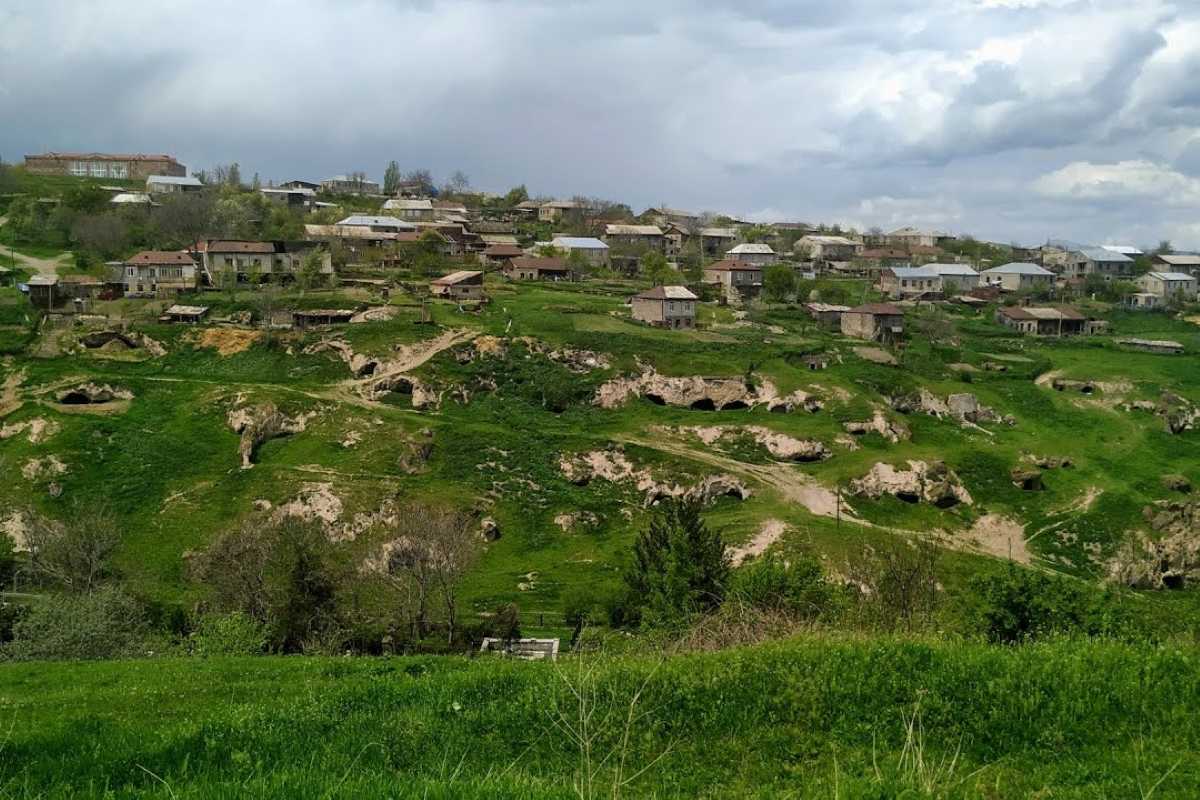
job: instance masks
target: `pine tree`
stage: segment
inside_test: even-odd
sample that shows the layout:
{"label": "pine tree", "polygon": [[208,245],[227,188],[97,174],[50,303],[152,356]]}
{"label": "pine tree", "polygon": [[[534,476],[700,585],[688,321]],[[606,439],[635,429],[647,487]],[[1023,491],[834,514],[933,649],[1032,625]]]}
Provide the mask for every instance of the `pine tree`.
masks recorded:
{"label": "pine tree", "polygon": [[699,504],[693,501],[670,500],[639,536],[634,545],[633,562],[624,578],[632,596],[641,603],[647,620],[661,625],[682,622],[692,615],[713,610],[723,601],[730,568],[721,534],[707,528],[701,517]]}

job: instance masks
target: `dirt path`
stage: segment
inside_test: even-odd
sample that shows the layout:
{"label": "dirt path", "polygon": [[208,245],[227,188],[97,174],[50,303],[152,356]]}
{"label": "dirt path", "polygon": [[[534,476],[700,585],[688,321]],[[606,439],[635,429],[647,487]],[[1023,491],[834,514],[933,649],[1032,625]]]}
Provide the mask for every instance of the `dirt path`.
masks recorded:
{"label": "dirt path", "polygon": [[14,255],[18,264],[32,270],[38,274],[48,276],[57,276],[60,268],[67,266],[67,261],[70,257],[71,253],[64,253],[49,259],[44,259],[27,256],[14,251]]}
{"label": "dirt path", "polygon": [[25,379],[26,374],[23,369],[11,372],[0,386],[0,417],[5,416],[21,407],[22,401],[19,388]]}
{"label": "dirt path", "polygon": [[[836,493],[809,476],[785,464],[748,464],[710,451],[692,448],[682,443],[665,439],[650,440],[634,437],[625,437],[623,441],[655,449],[707,464],[770,487],[778,492],[784,499],[801,505],[816,516],[837,517],[839,501]],[[861,523],[843,498],[841,502],[841,516],[852,522]]]}
{"label": "dirt path", "polygon": [[397,356],[381,364],[383,372],[378,374],[392,375],[404,373],[414,370],[445,350],[476,338],[481,332],[473,329],[462,328],[448,330],[433,339],[397,348]]}
{"label": "dirt path", "polygon": [[1025,537],[1025,527],[1017,521],[998,514],[988,514],[979,518],[970,530],[962,534],[979,552],[999,558],[1011,560],[1024,565],[1030,565],[1034,559],[1027,546],[1027,541]]}
{"label": "dirt path", "polygon": [[760,531],[755,537],[745,544],[728,550],[731,562],[734,567],[740,566],[747,558],[760,556],[773,544],[780,539],[788,529],[788,525],[783,521],[776,519],[768,519],[763,521]]}

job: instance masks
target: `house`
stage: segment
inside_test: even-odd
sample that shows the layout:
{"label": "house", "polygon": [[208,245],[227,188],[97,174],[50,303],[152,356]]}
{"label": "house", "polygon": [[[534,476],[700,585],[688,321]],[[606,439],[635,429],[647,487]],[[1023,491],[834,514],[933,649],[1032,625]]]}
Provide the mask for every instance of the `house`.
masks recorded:
{"label": "house", "polygon": [[1018,291],[1036,288],[1045,288],[1053,286],[1055,278],[1054,273],[1036,264],[1024,262],[1013,262],[986,270],[981,273],[984,282],[989,285],[997,285],[1006,291]]}
{"label": "house", "polygon": [[1090,275],[1098,275],[1107,280],[1131,276],[1134,260],[1119,253],[1097,247],[1081,247],[1068,253],[1062,263],[1064,276],[1072,280],[1081,280]]}
{"label": "house", "polygon": [[696,303],[699,298],[684,286],[659,286],[633,296],[630,301],[633,319],[658,327],[677,329],[690,329],[695,327]]}
{"label": "house", "polygon": [[464,220],[469,216],[469,211],[466,206],[459,202],[445,201],[432,201],[432,208],[434,215],[439,219],[447,219],[456,218]]}
{"label": "house", "polygon": [[815,321],[831,328],[840,328],[841,317],[846,312],[850,310],[850,306],[814,302],[806,304],[805,308]]}
{"label": "house", "polygon": [[338,175],[320,182],[320,188],[324,191],[336,194],[381,194],[380,184],[362,177],[343,175]]}
{"label": "house", "polygon": [[399,233],[405,231],[417,231],[417,226],[411,222],[391,216],[351,215],[336,223],[339,226],[364,227],[374,232]]}
{"label": "house", "polygon": [[314,206],[316,193],[313,189],[302,187],[283,188],[267,187],[259,190],[264,197],[273,202],[293,208],[310,208]]}
{"label": "house", "polygon": [[433,221],[435,216],[433,202],[428,199],[395,198],[387,200],[383,205],[382,210],[392,212],[403,219],[411,221]]}
{"label": "house", "polygon": [[1126,306],[1134,310],[1153,310],[1161,307],[1163,298],[1156,294],[1145,292],[1136,292],[1123,299]]}
{"label": "house", "polygon": [[1058,307],[1014,307],[1000,307],[996,313],[996,321],[1008,327],[1027,335],[1050,336],[1078,335],[1086,332],[1087,318],[1074,308],[1068,306]]}
{"label": "house", "polygon": [[756,264],[728,259],[703,267],[703,282],[722,286],[722,295],[726,300],[733,301],[756,296],[760,293],[762,286],[762,268]]}
{"label": "house", "polygon": [[927,231],[912,227],[902,227],[886,234],[885,242],[890,245],[905,247],[915,246],[936,247],[946,241],[956,239],[953,235],[939,231]]}
{"label": "house", "polygon": [[1166,272],[1152,271],[1137,278],[1136,282],[1143,292],[1154,295],[1165,302],[1174,299],[1190,301],[1195,299],[1197,295],[1197,279],[1190,274],[1179,272]]}
{"label": "house", "polygon": [[83,301],[93,299],[103,291],[105,282],[91,275],[78,274],[58,276],[58,295],[64,300]]}
{"label": "house", "polygon": [[924,297],[931,297],[939,298],[972,290],[979,286],[979,274],[969,266],[957,264],[928,264],[920,267],[894,267],[881,271],[879,279],[879,290],[893,299],[904,299]]}
{"label": "house", "polygon": [[708,257],[715,257],[723,253],[737,239],[737,230],[731,227],[705,227],[698,230],[703,254]]}
{"label": "house", "polygon": [[39,155],[26,155],[24,161],[25,169],[32,174],[132,180],[143,180],[153,175],[182,177],[186,175],[186,168],[173,157],[165,154],[151,155],[142,154],[126,155],[95,153],[65,152],[61,153],[52,152]]}
{"label": "house", "polygon": [[209,308],[204,306],[181,305],[175,304],[166,309],[161,316],[163,321],[188,324],[197,324],[201,322],[208,313]]}
{"label": "house", "polygon": [[185,251],[142,251],[125,261],[125,296],[154,296],[160,293],[174,293],[196,289],[197,283],[196,264],[191,255]]}
{"label": "house", "polygon": [[903,336],[903,310],[896,306],[886,303],[869,303],[842,311],[840,318],[840,330],[843,335],[871,341],[895,342]]}
{"label": "house", "polygon": [[533,215],[534,214],[539,214],[540,209],[543,204],[541,202],[534,200],[527,200],[521,202],[514,206],[514,210],[523,214]]}
{"label": "house", "polygon": [[1166,267],[1168,271],[1188,273],[1194,276],[1200,276],[1200,255],[1194,254],[1160,254],[1154,256],[1153,260],[1156,265]]}
{"label": "house", "polygon": [[356,309],[307,309],[303,310],[294,310],[291,315],[293,328],[304,329],[317,326],[324,326],[349,323],[356,313]]}
{"label": "house", "polygon": [[416,231],[407,231],[399,233],[374,231],[369,226],[327,225],[306,224],[304,227],[306,240],[312,242],[338,242],[356,253],[368,248],[376,248],[394,245],[408,237],[416,238]]}
{"label": "house", "polygon": [[559,258],[550,258],[521,256],[509,259],[503,267],[503,273],[511,280],[550,280],[554,281],[565,280],[570,277],[570,271],[565,261]]}
{"label": "house", "polygon": [[901,266],[909,266],[911,262],[908,250],[904,248],[890,247],[874,247],[876,248],[864,249],[858,256],[869,271]]}
{"label": "house", "polygon": [[835,261],[847,261],[864,253],[864,243],[841,236],[815,235],[810,234],[802,237],[795,243],[793,253],[805,260],[824,262]]}
{"label": "house", "polygon": [[563,215],[579,208],[580,204],[574,201],[559,201],[555,200],[541,204],[538,208],[538,219],[542,222],[553,222],[559,220]]}
{"label": "house", "polygon": [[575,252],[580,252],[593,267],[602,267],[607,265],[609,260],[609,246],[598,239],[591,237],[558,236],[552,240],[551,245],[557,249],[565,251],[569,254]]}
{"label": "house", "polygon": [[270,279],[282,281],[295,277],[300,271],[305,258],[312,252],[317,251],[320,255],[319,275],[330,275],[334,273],[330,251],[312,242],[221,240],[205,240],[197,244],[196,251],[200,258],[200,265],[203,276],[210,285],[221,285],[227,275],[234,274],[238,283],[255,283]]}
{"label": "house", "polygon": [[657,250],[661,252],[665,249],[665,240],[663,231],[658,227],[653,225],[609,224],[605,227],[604,241],[611,247],[622,246],[646,250]]}
{"label": "house", "polygon": [[65,299],[59,292],[59,278],[54,275],[37,274],[30,277],[26,283],[31,304],[35,307],[49,311],[62,303]]}
{"label": "house", "polygon": [[481,263],[485,265],[496,266],[501,266],[511,259],[520,257],[526,254],[523,249],[514,245],[490,245],[481,252],[479,256]]}
{"label": "house", "polygon": [[483,296],[483,271],[457,271],[429,282],[432,296],[443,297],[455,300],[481,300]]}
{"label": "house", "polygon": [[318,183],[300,180],[291,180],[280,185],[279,188],[291,190],[299,189],[303,189],[311,191],[315,193],[322,186]]}
{"label": "house", "polygon": [[509,233],[490,233],[480,232],[474,227],[471,229],[476,232],[484,248],[494,245],[498,245],[519,246],[519,241],[516,235]]}
{"label": "house", "polygon": [[205,187],[201,181],[194,177],[163,175],[153,175],[146,178],[146,192],[163,194],[172,193],[179,193],[191,191],[199,191]]}
{"label": "house", "polygon": [[650,220],[659,227],[674,224],[686,227],[698,223],[700,216],[691,212],[665,207],[649,208],[642,214],[642,218]]}
{"label": "house", "polygon": [[764,243],[742,243],[725,252],[727,259],[746,264],[752,264],[760,266],[774,264],[778,259],[774,250],[768,245]]}
{"label": "house", "polygon": [[1103,245],[1102,248],[1111,252],[1120,254],[1132,259],[1136,259],[1144,255],[1144,252],[1135,246],[1127,245]]}

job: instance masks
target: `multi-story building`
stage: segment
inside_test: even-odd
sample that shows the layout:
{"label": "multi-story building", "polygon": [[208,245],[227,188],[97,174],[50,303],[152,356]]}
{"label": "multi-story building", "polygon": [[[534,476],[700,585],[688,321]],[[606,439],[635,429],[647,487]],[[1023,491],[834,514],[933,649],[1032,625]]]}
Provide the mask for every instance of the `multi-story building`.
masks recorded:
{"label": "multi-story building", "polygon": [[172,156],[163,154],[116,154],[69,152],[52,152],[38,155],[25,155],[24,167],[30,173],[48,175],[66,175],[84,178],[144,180],[153,175],[181,177],[186,176],[186,168]]}

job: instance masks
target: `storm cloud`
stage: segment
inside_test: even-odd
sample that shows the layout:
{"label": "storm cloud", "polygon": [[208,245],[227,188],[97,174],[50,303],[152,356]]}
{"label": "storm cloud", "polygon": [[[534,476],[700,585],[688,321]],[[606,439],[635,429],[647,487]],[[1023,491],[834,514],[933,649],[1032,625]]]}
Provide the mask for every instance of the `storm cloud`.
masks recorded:
{"label": "storm cloud", "polygon": [[660,204],[768,219],[838,222],[858,226],[929,225],[987,238],[1033,243],[1050,237],[1200,247],[1200,88],[1200,11],[1194,3],[1161,0],[752,0],[741,2],[530,0],[294,0],[290,2],[48,1],[0,6],[0,155],[10,161],[44,149],[170,152],[194,169],[231,161],[266,180],[313,179],[360,169],[379,180],[388,159],[442,176],[461,168],[478,188],[501,192],[522,181],[536,195],[599,195],[641,207]]}

